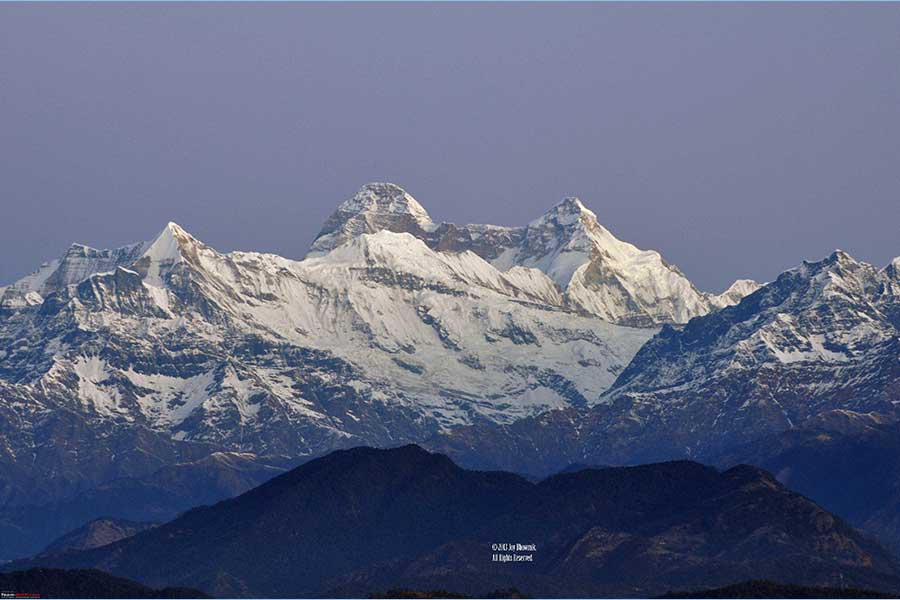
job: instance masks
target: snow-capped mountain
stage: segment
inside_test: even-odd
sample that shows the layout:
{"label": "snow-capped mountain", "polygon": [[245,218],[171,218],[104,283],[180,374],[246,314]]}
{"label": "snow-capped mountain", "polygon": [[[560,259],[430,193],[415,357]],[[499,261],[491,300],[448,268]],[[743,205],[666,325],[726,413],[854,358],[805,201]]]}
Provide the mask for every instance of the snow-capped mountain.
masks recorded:
{"label": "snow-capped mountain", "polygon": [[0,380],[5,418],[0,455],[11,470],[28,463],[44,478],[64,473],[70,488],[139,470],[151,470],[168,460],[192,459],[214,449],[295,456],[320,454],[335,447],[364,444],[381,445],[424,439],[438,432],[481,421],[507,423],[552,409],[595,405],[642,345],[657,332],[654,319],[679,321],[709,308],[709,300],[654,252],[643,252],[611,236],[579,201],[569,198],[525,228],[435,225],[417,202],[395,185],[371,183],[339,208],[302,262],[253,252],[218,253],[172,222],[153,240],[110,251],[75,246],[63,257],[4,290],[5,310],[0,321]]}
{"label": "snow-capped mountain", "polygon": [[599,317],[611,323],[649,328],[666,323],[686,323],[689,319],[737,301],[757,285],[749,280],[740,280],[719,296],[699,292],[678,268],[666,263],[657,252],[641,250],[618,239],[599,223],[596,215],[575,198],[567,198],[524,227],[501,227],[489,225],[459,225],[434,222],[422,206],[404,190],[392,184],[378,183],[364,186],[355,196],[341,204],[327,222],[313,244],[309,256],[319,256],[360,235],[384,230],[409,233],[433,249],[445,252],[473,252],[504,272],[517,267],[536,269],[546,275],[559,291],[562,308]]}
{"label": "snow-capped mountain", "polygon": [[410,195],[397,185],[376,182],[365,185],[351,198],[343,202],[326,222],[311,247],[307,257],[321,256],[361,235],[387,231],[398,233],[409,233],[421,239],[427,239],[437,228],[424,208]]}
{"label": "snow-capped mountain", "polygon": [[141,476],[173,461],[193,460],[219,450],[296,457],[322,454],[336,447],[420,441],[438,433],[479,422],[506,424],[555,409],[586,410],[595,405],[661,323],[680,323],[737,299],[752,283],[735,286],[720,299],[701,292],[657,254],[617,240],[578,199],[568,198],[525,227],[436,224],[411,196],[393,184],[369,184],[337,208],[303,261],[252,252],[219,253],[171,222],[152,240],[109,251],[75,245],[60,259],[2,290],[3,308],[0,318],[0,469],[10,475],[0,493],[9,503],[36,487],[51,495],[70,493],[117,476]]}
{"label": "snow-capped mountain", "polygon": [[[613,394],[653,392],[699,383],[716,385],[712,378],[747,375],[774,377],[783,385],[792,371],[803,371],[804,378],[789,378],[799,404],[795,406],[775,399],[771,389],[757,397],[746,399],[743,411],[760,405],[781,416],[788,425],[817,410],[816,398],[835,395],[845,400],[846,408],[892,412],[895,399],[890,389],[870,386],[873,377],[888,375],[893,369],[872,369],[871,360],[893,358],[883,366],[897,361],[898,324],[894,316],[900,299],[896,292],[896,273],[889,267],[881,270],[856,260],[840,250],[823,260],[803,265],[781,275],[777,280],[745,298],[741,303],[690,323],[681,332],[667,327],[642,349],[615,384]],[[824,376],[820,379],[813,376],[814,371],[839,369],[842,377]],[[858,378],[849,375],[861,367],[864,371]]]}
{"label": "snow-capped mountain", "polygon": [[742,299],[739,303],[691,320],[683,329],[667,326],[645,344],[599,402],[587,409],[572,407],[505,424],[478,423],[438,435],[428,442],[429,447],[446,452],[470,467],[510,469],[544,475],[574,462],[585,464],[629,464],[688,457],[708,461],[730,448],[799,428],[816,430],[827,420],[872,419],[894,424],[900,417],[900,259],[881,270],[838,251],[820,262],[806,262]]}
{"label": "snow-capped mountain", "polygon": [[351,445],[383,446],[425,441],[470,465],[545,472],[573,463],[631,463],[687,456],[704,459],[731,447],[837,414],[876,414],[888,423],[900,419],[900,258],[881,270],[839,253],[784,273],[769,285],[740,279],[722,294],[703,293],[657,254],[616,239],[579,200],[569,197],[523,227],[435,223],[410,195],[392,184],[369,184],[337,208],[302,261],[253,252],[219,252],[171,222],[152,240],[109,251],[74,244],[66,254],[0,292],[0,521],[20,526],[2,510],[41,498],[61,500],[117,478],[144,478],[168,465],[197,463],[216,452],[243,452],[278,465]]}
{"label": "snow-capped mountain", "polygon": [[788,430],[809,426],[833,413],[877,416],[891,422],[900,419],[900,305],[896,260],[883,270],[855,259],[839,250],[823,260],[806,263],[785,273],[736,304],[690,322],[681,331],[667,326],[642,348],[605,396],[604,405],[619,407],[605,416],[600,429],[627,429],[629,434],[617,442],[619,453],[626,449],[627,439],[638,440],[627,452],[708,457],[724,449]]}
{"label": "snow-capped mountain", "polygon": [[744,298],[757,290],[764,285],[749,279],[739,279],[734,282],[723,293],[716,295],[707,294],[711,306],[717,308],[722,308],[737,304]]}
{"label": "snow-capped mountain", "polygon": [[117,266],[131,264],[143,253],[145,245],[140,243],[112,250],[99,250],[79,244],[73,244],[62,258],[45,263],[33,273],[6,287],[0,287],[0,311],[18,308],[27,305],[34,305],[42,303],[45,297],[57,291],[64,290],[67,286],[79,283],[92,274],[112,270]]}

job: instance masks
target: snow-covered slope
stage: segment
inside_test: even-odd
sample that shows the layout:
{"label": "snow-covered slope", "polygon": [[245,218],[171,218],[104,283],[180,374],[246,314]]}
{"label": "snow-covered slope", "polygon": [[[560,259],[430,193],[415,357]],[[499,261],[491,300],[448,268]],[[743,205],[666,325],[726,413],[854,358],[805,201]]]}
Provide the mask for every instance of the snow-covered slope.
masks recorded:
{"label": "snow-covered slope", "polygon": [[708,294],[707,296],[711,306],[717,308],[722,308],[737,304],[745,297],[751,294],[764,285],[749,279],[738,279],[731,284],[728,289],[718,295]]}
{"label": "snow-covered slope", "polygon": [[824,260],[805,264],[787,272],[734,305],[691,322],[681,331],[666,327],[642,348],[608,394],[608,403],[627,405],[637,435],[643,431],[645,439],[666,435],[668,442],[699,454],[798,426],[829,411],[840,410],[887,415],[893,420],[900,416],[900,338],[896,273],[893,268],[877,269],[838,250]]}
{"label": "snow-covered slope", "polygon": [[839,411],[898,418],[900,367],[900,258],[880,270],[839,252],[820,262],[806,263],[763,286],[741,279],[719,296],[701,292],[657,254],[616,239],[578,199],[568,198],[523,228],[435,223],[417,202],[395,185],[371,183],[337,209],[304,261],[251,252],[219,253],[171,222],[152,240],[115,250],[96,250],[80,245],[4,290],[0,323],[0,504],[16,501],[35,489],[56,498],[117,477],[143,475],[175,461],[191,461],[221,450],[299,457],[359,444],[381,446],[430,439],[477,464],[510,465],[510,452],[546,467],[559,460],[627,463],[685,456],[699,457]]}
{"label": "snow-covered slope", "polygon": [[[655,329],[622,327],[570,309],[555,283],[539,269],[517,265],[502,271],[472,251],[436,251],[410,233],[384,230],[353,235],[344,244],[302,261],[251,252],[219,253],[170,222],[154,240],[119,251],[91,251],[105,259],[83,264],[80,281],[70,266],[54,288],[34,284],[41,298],[7,311],[0,321],[0,408],[15,427],[3,431],[1,456],[10,465],[33,464],[43,476],[54,477],[65,463],[66,481],[121,474],[116,440],[145,430],[155,449],[138,445],[140,452],[162,455],[159,444],[175,444],[165,451],[174,457],[203,448],[298,456],[318,454],[343,445],[382,445],[426,438],[438,431],[481,420],[504,423],[555,408],[593,405]],[[66,443],[48,428],[60,414],[68,420]],[[80,449],[81,459],[66,453],[69,444]],[[41,439],[57,439],[55,444],[35,443]]]}
{"label": "snow-covered slope", "polygon": [[[578,199],[568,198],[525,227],[435,224],[419,203],[395,184],[367,184],[329,219],[304,261],[251,252],[220,253],[171,222],[152,240],[109,251],[74,245],[64,256],[4,290],[0,330],[0,475],[52,492],[124,475],[138,475],[173,460],[194,459],[217,449],[301,457],[351,445],[383,445],[422,440],[457,427],[479,423],[506,424],[555,409],[587,410],[597,403],[660,323],[682,323],[716,305],[655,252],[640,250],[615,238]],[[732,300],[753,286],[730,289]],[[17,493],[0,485],[0,499]]]}
{"label": "snow-covered slope", "polygon": [[899,422],[900,413],[900,259],[880,270],[838,251],[821,261],[804,263],[731,306],[692,320],[682,328],[666,326],[644,346],[599,402],[588,408],[572,407],[522,419],[509,425],[482,422],[439,434],[427,444],[473,468],[502,468],[544,476],[571,464],[630,464],[687,458],[709,461],[730,450],[736,452],[746,444],[771,443],[779,434],[798,429],[820,431],[823,423]]}
{"label": "snow-covered slope", "polygon": [[318,256],[357,235],[382,230],[408,233],[421,240],[430,248],[444,252],[474,252],[503,272],[518,267],[537,269],[546,274],[555,285],[566,309],[596,316],[612,323],[650,328],[665,323],[685,323],[691,318],[736,301],[752,288],[752,281],[738,282],[722,296],[707,295],[696,289],[680,270],[664,261],[658,252],[640,249],[613,236],[577,198],[567,198],[524,227],[515,228],[484,225],[435,224],[418,202],[402,189],[392,184],[369,184],[340,206],[328,221],[312,246],[309,256]]}
{"label": "snow-covered slope", "polygon": [[425,440],[472,465],[551,469],[570,463],[630,463],[688,456],[706,458],[726,448],[838,413],[900,420],[900,258],[881,270],[838,252],[820,262],[806,263],[764,286],[741,279],[720,295],[701,292],[656,252],[639,249],[614,237],[579,200],[569,197],[523,227],[435,223],[410,195],[392,184],[369,184],[337,209],[303,261],[254,252],[218,252],[172,222],[150,241],[107,251],[74,244],[64,256],[0,291],[0,522],[7,507],[41,499],[63,499],[115,478],[145,476],[173,463],[198,461],[220,451],[279,456],[279,465],[349,445],[383,446]]}
{"label": "snow-covered slope", "polygon": [[115,249],[100,250],[79,244],[73,244],[62,258],[53,260],[43,264],[33,273],[8,286],[0,288],[0,309],[14,309],[29,304],[40,304],[47,295],[77,283],[95,273],[113,270],[118,266],[131,264],[144,250],[144,244],[139,243]]}

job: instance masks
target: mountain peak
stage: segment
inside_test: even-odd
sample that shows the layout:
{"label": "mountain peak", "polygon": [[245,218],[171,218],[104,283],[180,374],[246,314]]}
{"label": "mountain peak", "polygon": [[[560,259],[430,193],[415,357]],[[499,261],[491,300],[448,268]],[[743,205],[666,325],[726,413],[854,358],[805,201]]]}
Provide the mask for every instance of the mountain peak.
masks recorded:
{"label": "mountain peak", "polygon": [[716,295],[709,295],[709,300],[712,306],[718,308],[722,308],[738,304],[745,297],[760,289],[763,285],[751,279],[736,279],[723,293]]}
{"label": "mountain peak", "polygon": [[320,256],[360,235],[385,230],[397,233],[409,233],[421,238],[427,232],[433,231],[436,227],[427,212],[414,198],[398,185],[385,182],[371,182],[361,187],[354,196],[341,203],[325,224],[312,245],[308,256]]}
{"label": "mountain peak", "polygon": [[170,261],[177,262],[181,260],[182,256],[181,252],[182,248],[192,243],[196,243],[197,240],[176,223],[170,221],[156,237],[153,241],[148,244],[143,256],[148,256],[157,261]]}
{"label": "mountain peak", "polygon": [[387,182],[371,182],[362,186],[358,192],[339,206],[338,211],[354,214],[364,213],[382,215],[410,215],[422,224],[431,223],[431,219],[426,210],[414,198],[398,185]]}
{"label": "mountain peak", "polygon": [[169,221],[165,226],[163,232],[169,232],[174,235],[182,234],[185,235],[189,235],[182,227],[173,221]]}
{"label": "mountain peak", "polygon": [[838,264],[856,263],[856,260],[851,255],[840,249],[836,249],[822,262],[827,265]]}
{"label": "mountain peak", "polygon": [[41,265],[39,269],[4,288],[0,288],[0,305],[7,308],[41,304],[44,298],[50,294],[82,281],[94,273],[113,271],[118,266],[130,265],[143,251],[144,244],[138,243],[112,249],[98,249],[81,243],[72,243],[61,258],[53,260]]}
{"label": "mountain peak", "polygon": [[835,260],[844,260],[852,257],[847,253],[841,249],[837,248],[830,254],[829,258]]}
{"label": "mountain peak", "polygon": [[885,273],[887,273],[889,277],[894,278],[900,278],[900,256],[893,259],[884,269]]}
{"label": "mountain peak", "polygon": [[596,215],[582,203],[578,197],[571,196],[564,198],[541,216],[530,223],[529,227],[539,227],[545,224],[550,223],[565,226],[573,225],[585,218],[596,223]]}
{"label": "mountain peak", "polygon": [[814,275],[823,272],[829,272],[862,264],[842,250],[836,249],[826,257],[819,260],[803,260],[801,266],[796,269],[790,270],[785,273],[800,273],[808,275]]}
{"label": "mountain peak", "polygon": [[576,196],[567,196],[560,201],[556,206],[557,208],[579,212],[587,210],[581,200]]}
{"label": "mountain peak", "polygon": [[169,221],[153,241],[146,244],[142,257],[134,264],[149,285],[162,286],[162,277],[174,266],[184,260],[186,254],[190,253],[191,249],[199,245],[198,241],[180,226],[176,223]]}

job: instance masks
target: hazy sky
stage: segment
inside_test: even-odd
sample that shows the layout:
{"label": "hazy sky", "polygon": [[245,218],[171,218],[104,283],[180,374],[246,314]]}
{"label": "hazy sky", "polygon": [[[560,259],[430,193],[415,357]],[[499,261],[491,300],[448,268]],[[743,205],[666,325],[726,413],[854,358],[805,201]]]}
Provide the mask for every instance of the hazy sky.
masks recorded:
{"label": "hazy sky", "polygon": [[0,283],[16,279],[76,241],[101,247],[148,239],[172,219],[218,250],[261,250],[299,258],[334,207],[368,180],[391,180],[405,187],[439,220],[524,225],[566,195],[578,195],[615,234],[642,247],[658,249],[704,289],[720,290],[736,277],[770,278],[805,259],[819,259],[836,247],[881,265],[900,252],[900,4],[865,5],[607,4],[271,4],[0,5]]}

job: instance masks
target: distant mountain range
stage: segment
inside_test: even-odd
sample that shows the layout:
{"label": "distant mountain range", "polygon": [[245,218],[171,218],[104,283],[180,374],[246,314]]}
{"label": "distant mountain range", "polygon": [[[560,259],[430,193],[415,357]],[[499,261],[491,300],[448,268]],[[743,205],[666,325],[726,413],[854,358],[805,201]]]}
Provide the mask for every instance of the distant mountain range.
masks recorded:
{"label": "distant mountain range", "polygon": [[671,590],[715,586],[756,577],[812,585],[841,585],[891,591],[900,590],[900,567],[886,551],[801,495],[787,490],[765,471],[744,465],[720,472],[688,460],[626,468],[590,469],[558,475],[534,484],[512,473],[464,471],[444,456],[409,446],[386,450],[362,448],[340,451],[310,462],[232,500],[190,511],[169,523],[106,546],[10,564],[7,569],[31,567],[97,568],[153,586],[170,585],[194,587],[220,597],[359,597],[387,588],[444,589],[465,593],[514,587],[531,596],[569,597],[652,596]]}
{"label": "distant mountain range", "polygon": [[73,545],[71,538],[93,530],[98,522],[164,522],[195,506],[214,503],[240,494],[285,471],[285,465],[267,464],[250,455],[215,453],[196,461],[172,464],[140,477],[123,477],[104,482],[75,494],[56,499],[48,498],[39,499],[33,504],[9,504],[0,513],[0,546],[8,557],[27,556],[58,549],[59,545]]}
{"label": "distant mountain range", "polygon": [[[685,458],[722,465],[733,457],[774,465],[783,459],[760,452],[767,440],[793,440],[792,432],[817,432],[824,422],[876,422],[886,431],[900,419],[900,258],[880,270],[838,251],[819,262],[806,262],[764,285],[741,279],[720,295],[699,290],[660,254],[617,239],[579,199],[567,198],[524,227],[435,223],[419,203],[395,184],[372,183],[338,206],[302,261],[252,252],[219,253],[171,222],[152,240],[108,251],[76,245],[31,275],[0,290],[0,534],[0,560],[33,554],[61,535],[99,517],[162,522],[197,504],[217,501],[252,488],[287,468],[340,448],[421,443],[469,467],[507,469],[540,478],[574,463],[621,465]],[[837,502],[829,488],[810,484],[811,497],[864,527],[876,523],[886,543],[899,539],[889,492],[875,494],[887,504],[862,508]],[[214,480],[207,495],[196,482]]]}
{"label": "distant mountain range", "polygon": [[101,547],[135,535],[157,525],[156,523],[138,522],[121,519],[99,518],[90,521],[84,525],[60,537],[44,549],[41,555],[53,555],[80,550],[86,550]]}
{"label": "distant mountain range", "polygon": [[[789,271],[735,305],[693,319],[683,327],[666,326],[644,345],[598,402],[588,408],[574,407],[559,414],[544,414],[506,426],[483,424],[447,433],[434,443],[463,458],[463,462],[494,461],[516,470],[551,471],[574,461],[621,463],[650,461],[681,456],[708,459],[725,449],[816,422],[832,415],[897,421],[900,398],[900,319],[900,279],[894,264],[882,271],[857,261],[840,251],[824,260]],[[515,443],[535,449],[527,455],[504,453],[503,448]],[[550,430],[556,443],[543,443],[539,438]]]}
{"label": "distant mountain range", "polygon": [[831,418],[805,427],[771,435],[743,446],[731,449],[714,459],[722,467],[743,463],[759,465],[778,475],[778,480],[793,489],[815,500],[825,508],[844,517],[852,524],[883,543],[900,556],[900,424],[875,418],[856,418],[836,414]]}

